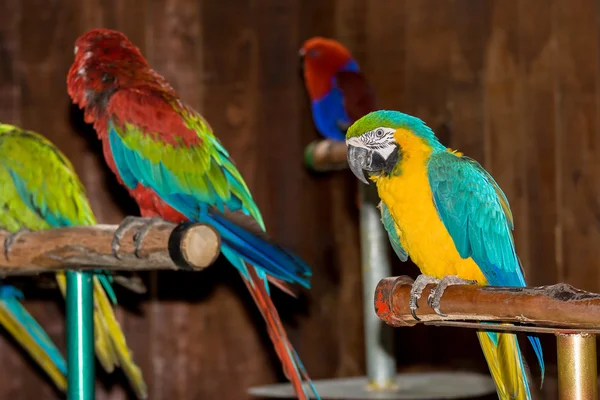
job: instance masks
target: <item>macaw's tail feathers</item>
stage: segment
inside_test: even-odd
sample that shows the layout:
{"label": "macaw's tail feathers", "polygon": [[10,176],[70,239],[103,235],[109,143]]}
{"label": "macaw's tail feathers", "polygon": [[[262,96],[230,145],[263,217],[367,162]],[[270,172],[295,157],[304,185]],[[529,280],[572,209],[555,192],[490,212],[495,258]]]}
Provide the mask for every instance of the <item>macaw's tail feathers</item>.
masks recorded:
{"label": "macaw's tail feathers", "polygon": [[260,277],[258,271],[249,264],[247,267],[248,275],[242,274],[245,283],[266,322],[267,330],[272,341],[276,352],[283,366],[283,370],[286,377],[290,380],[299,399],[304,400],[309,398],[307,391],[302,384],[303,380],[307,381],[316,399],[320,398],[310,378],[299,357],[289,341],[276,309],[267,291],[267,282]]}
{"label": "macaw's tail feathers", "polygon": [[528,338],[533,348],[537,358],[540,368],[541,374],[541,378],[540,389],[543,385],[545,374],[545,364],[543,360],[543,353],[540,341],[538,337],[534,336],[528,336]]}
{"label": "macaw's tail feathers", "polygon": [[229,212],[223,214],[215,210],[211,210],[207,213],[202,215],[200,222],[208,223],[217,229],[224,245],[230,248],[232,252],[241,257],[247,262],[263,270],[269,275],[284,282],[299,284],[304,287],[310,288],[309,278],[311,274],[310,267],[304,263],[301,259],[274,243],[258,225],[253,218],[241,212]]}
{"label": "macaw's tail feathers", "polygon": [[147,399],[147,388],[140,369],[133,360],[130,350],[127,345],[125,337],[122,331],[106,292],[99,280],[94,280],[94,291],[95,315],[98,315],[99,322],[97,325],[105,338],[104,340],[111,344],[107,353],[112,355],[112,364],[122,368],[138,399]]}
{"label": "macaw's tail feathers", "polygon": [[531,395],[529,385],[530,376],[520,350],[516,334],[489,332],[478,332],[477,334],[491,374],[496,386],[498,395],[501,400],[531,400]]}
{"label": "macaw's tail feathers", "polygon": [[[112,373],[116,367],[121,367],[138,399],[147,399],[147,388],[140,369],[134,362],[122,331],[112,307],[116,302],[116,297],[110,284],[110,278],[99,272],[93,279],[94,297],[94,320],[95,352],[101,366],[108,373]],[[66,295],[66,282],[64,273],[57,273],[56,278],[62,293]]]}
{"label": "macaw's tail feathers", "polygon": [[297,257],[278,246],[271,241],[254,219],[240,212],[228,212],[224,214],[212,209],[208,213],[203,213],[201,222],[211,224],[218,231],[222,241],[221,252],[240,273],[257,306],[266,322],[267,330],[282,365],[285,376],[290,380],[299,399],[304,400],[308,399],[307,389],[303,385],[303,379],[307,382],[316,399],[320,398],[300,359],[289,341],[276,309],[270,298],[268,281],[288,293],[292,294],[291,290],[287,283],[297,283],[305,287],[309,287],[310,268]]}
{"label": "macaw's tail feathers", "polygon": [[284,281],[269,275],[267,275],[267,280],[273,285],[292,297],[296,298],[299,296],[298,295],[294,287],[293,287]]}
{"label": "macaw's tail feathers", "polygon": [[27,352],[50,377],[59,390],[65,392],[67,385],[67,381],[66,377],[67,371],[66,361],[60,352],[42,328],[21,304],[19,299],[23,297],[22,293],[12,286],[0,286],[0,323]]}

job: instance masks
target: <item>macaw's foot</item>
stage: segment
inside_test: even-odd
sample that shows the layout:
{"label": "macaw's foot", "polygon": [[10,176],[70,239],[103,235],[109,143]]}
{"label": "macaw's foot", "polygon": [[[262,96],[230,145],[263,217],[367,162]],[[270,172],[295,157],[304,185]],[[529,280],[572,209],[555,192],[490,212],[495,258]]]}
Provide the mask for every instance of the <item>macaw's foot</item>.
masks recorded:
{"label": "macaw's foot", "polygon": [[448,275],[441,279],[440,283],[433,289],[431,290],[427,300],[429,304],[438,315],[445,317],[446,315],[440,311],[440,303],[442,296],[444,292],[448,286],[457,285],[474,285],[478,282],[474,280],[469,280],[463,279],[455,275]]}
{"label": "macaw's foot", "polygon": [[431,276],[422,274],[415,279],[410,294],[410,298],[409,305],[411,313],[415,320],[420,321],[420,318],[416,317],[415,311],[418,307],[417,301],[421,296],[422,292],[428,284],[439,284],[440,280]]}
{"label": "macaw's foot", "polygon": [[[6,237],[6,238],[4,242],[4,255],[6,260],[8,260],[9,254],[13,246],[19,238],[21,236],[24,234],[32,232],[30,229],[24,228],[22,228],[15,232]],[[5,232],[7,231],[2,230]]]}
{"label": "macaw's foot", "polygon": [[141,247],[142,242],[147,234],[153,227],[168,223],[160,217],[139,217],[127,216],[115,231],[112,242],[112,250],[113,254],[116,258],[120,258],[118,254],[120,247],[120,242],[129,230],[136,227],[136,231],[133,238],[134,242],[134,255],[139,258],[139,254],[138,253]]}

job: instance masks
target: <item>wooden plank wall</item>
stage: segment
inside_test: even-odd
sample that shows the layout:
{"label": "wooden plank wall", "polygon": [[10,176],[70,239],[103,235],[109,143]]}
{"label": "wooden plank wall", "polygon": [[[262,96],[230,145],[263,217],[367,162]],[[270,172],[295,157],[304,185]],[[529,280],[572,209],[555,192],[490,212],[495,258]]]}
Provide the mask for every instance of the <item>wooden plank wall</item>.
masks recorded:
{"label": "wooden plank wall", "polygon": [[[100,222],[118,223],[125,214],[136,214],[136,207],[105,169],[93,131],[81,121],[81,114],[70,106],[64,83],[76,36],[99,25],[124,31],[144,52],[154,67],[168,78],[184,99],[206,116],[238,164],[264,214],[268,229],[283,243],[305,258],[314,268],[313,290],[295,301],[279,293],[274,295],[291,337],[313,378],[350,376],[364,373],[357,222],[353,193],[357,183],[347,173],[321,177],[307,172],[302,165],[303,147],[316,137],[298,70],[297,50],[304,39],[314,35],[336,37],[351,49],[375,87],[382,107],[402,110],[425,119],[446,142],[480,161],[492,172],[508,196],[515,214],[517,247],[531,285],[564,281],[588,290],[600,291],[600,174],[598,2],[591,0],[230,0],[158,0],[134,1],[96,0],[3,0],[0,4],[0,120],[36,130],[48,136],[71,158],[89,193]],[[234,270],[223,262],[205,272],[152,274],[147,277],[151,292],[144,298],[124,295],[119,315],[130,343],[150,385],[151,399],[244,398],[247,387],[283,380],[260,317]],[[418,327],[397,331],[399,362],[402,368],[429,365],[486,369],[472,331]],[[0,399],[58,398],[46,380],[8,339],[0,339]],[[62,301],[56,294],[28,293],[33,299],[26,303],[58,343],[64,342]],[[123,399],[128,397],[119,376],[100,379],[98,399]],[[550,365],[555,358],[552,337],[543,340]],[[414,265],[397,265],[397,273],[417,274]],[[554,398],[551,367],[544,398]]]}

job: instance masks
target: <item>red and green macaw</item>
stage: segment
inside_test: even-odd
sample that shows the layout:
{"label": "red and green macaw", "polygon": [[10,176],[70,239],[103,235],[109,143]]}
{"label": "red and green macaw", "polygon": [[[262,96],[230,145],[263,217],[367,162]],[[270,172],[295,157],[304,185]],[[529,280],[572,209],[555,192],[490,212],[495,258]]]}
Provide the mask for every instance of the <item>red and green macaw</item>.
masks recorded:
{"label": "red and green macaw", "polygon": [[142,219],[129,219],[115,236],[114,251],[118,250],[118,241],[126,230],[138,224],[137,246],[151,225],[166,220],[176,223],[187,221],[209,223],[217,229],[222,239],[221,252],[239,272],[267,323],[268,331],[286,375],[291,381],[299,398],[306,399],[308,395],[302,384],[303,379],[308,381],[315,395],[318,396],[303,365],[288,339],[275,307],[270,298],[268,281],[289,292],[288,284],[298,284],[309,288],[310,268],[297,257],[275,245],[266,235],[263,220],[246,184],[224,147],[214,135],[210,126],[201,115],[184,103],[165,79],[152,69],[139,50],[121,32],[105,29],[94,29],[79,37],[75,44],[75,59],[67,77],[68,91],[74,103],[83,108],[86,122],[92,123],[103,145],[104,155],[108,165],[139,205]]}
{"label": "red and green macaw", "polygon": [[[367,171],[371,181],[375,182],[382,201],[380,205],[382,220],[393,248],[400,259],[405,262],[409,256],[421,271],[412,288],[410,305],[413,316],[423,289],[430,283],[438,284],[429,297],[428,302],[438,314],[443,315],[439,310],[442,293],[449,285],[470,284],[525,287],[525,281],[512,236],[513,218],[507,198],[492,177],[480,164],[456,151],[447,148],[440,143],[431,129],[419,119],[399,112],[382,110],[370,113],[356,121],[347,131],[346,140],[348,147],[347,157],[350,168],[360,181],[369,184],[362,171]],[[500,399],[530,399],[529,379],[515,333],[477,332]],[[541,368],[543,381],[544,367],[542,350],[538,337],[529,336]]]}
{"label": "red and green macaw", "polygon": [[[5,256],[9,256],[12,244],[23,232],[78,225],[95,225],[96,221],[83,187],[70,162],[52,143],[37,133],[0,123],[0,229],[14,233],[5,242]],[[120,366],[123,370],[138,398],[147,398],[146,386],[139,368],[133,361],[122,331],[114,313],[111,303],[116,304],[116,297],[111,284],[112,277],[100,272],[94,275],[94,327],[96,356],[104,369],[109,373]],[[0,286],[0,322],[26,349],[49,375],[58,388],[64,392],[67,385],[65,360],[41,328],[17,301],[21,294],[12,286]],[[66,290],[66,277],[64,272],[58,272],[55,277],[64,297]]]}
{"label": "red and green macaw", "polygon": [[345,133],[350,124],[359,118],[376,109],[374,92],[348,50],[341,44],[334,40],[321,37],[316,37],[306,40],[299,52],[302,59],[302,67],[306,89],[310,98],[313,120],[318,131],[326,138],[341,141],[345,140]]}

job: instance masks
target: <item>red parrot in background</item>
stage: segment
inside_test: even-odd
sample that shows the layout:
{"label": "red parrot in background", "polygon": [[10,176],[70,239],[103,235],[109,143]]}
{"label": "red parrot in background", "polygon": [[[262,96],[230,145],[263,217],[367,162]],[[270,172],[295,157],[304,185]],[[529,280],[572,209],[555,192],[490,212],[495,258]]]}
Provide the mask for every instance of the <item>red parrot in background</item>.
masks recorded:
{"label": "red parrot in background", "polygon": [[376,109],[375,95],[373,90],[359,68],[357,63],[346,48],[337,41],[320,37],[315,37],[306,41],[301,48],[302,66],[306,89],[310,97],[313,120],[318,131],[326,138],[341,141],[345,141],[345,132],[350,125],[361,117]]}
{"label": "red parrot in background", "polygon": [[221,252],[239,272],[267,323],[268,331],[286,376],[292,383],[299,399],[308,399],[307,391],[302,384],[303,379],[307,381],[315,396],[319,397],[297,354],[288,339],[275,307],[270,298],[268,281],[290,293],[289,283],[309,287],[310,268],[297,257],[276,245],[267,237],[262,217],[243,179],[226,150],[214,135],[211,128],[201,115],[184,103],[165,79],[152,69],[139,50],[121,32],[105,29],[94,29],[79,37],[75,44],[75,58],[67,77],[68,92],[74,102],[84,109],[84,120],[93,125],[103,145],[103,153],[108,165],[139,205],[142,218],[128,217],[118,229],[113,242],[113,251],[118,255],[119,241],[128,229],[137,226],[136,243],[137,249],[150,227],[164,220],[179,223],[186,221],[207,223],[215,227],[221,236]]}

